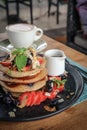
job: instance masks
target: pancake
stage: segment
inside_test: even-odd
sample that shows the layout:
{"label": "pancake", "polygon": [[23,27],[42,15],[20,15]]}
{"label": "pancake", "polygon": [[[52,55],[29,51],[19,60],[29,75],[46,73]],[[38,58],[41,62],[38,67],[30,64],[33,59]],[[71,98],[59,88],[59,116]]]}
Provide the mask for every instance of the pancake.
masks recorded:
{"label": "pancake", "polygon": [[[12,92],[11,91],[11,95],[15,98],[17,98],[22,94],[24,93]],[[6,88],[2,87],[2,88],[6,94],[8,91]]]}
{"label": "pancake", "polygon": [[[7,95],[8,92],[8,97],[9,95],[12,100],[11,104],[12,103],[18,107],[20,107],[22,108],[26,106],[24,99],[25,101],[24,97],[21,103],[20,98],[22,95],[26,95],[26,93],[30,94],[29,97],[33,95],[34,93],[33,98],[32,97],[31,101],[36,98],[37,95],[34,94],[38,94],[42,94],[40,95],[38,95],[38,101],[39,99],[41,103],[43,100],[41,96],[44,93],[44,89],[46,85],[47,79],[48,81],[47,73],[47,69],[45,68],[46,64],[46,62],[45,58],[37,55],[36,51],[32,48],[27,49],[25,48],[19,48],[21,49],[17,49],[13,50],[7,58],[0,62],[0,86]],[[20,106],[17,106],[17,104],[15,104],[15,98],[17,99],[20,104]],[[41,101],[40,99],[41,97]]]}
{"label": "pancake", "polygon": [[45,67],[40,73],[32,77],[20,78],[21,79],[15,78],[13,78],[3,74],[3,72],[0,72],[0,80],[5,82],[14,83],[20,83],[18,84],[22,83],[23,84],[34,83],[42,79],[47,76],[47,70]]}
{"label": "pancake", "polygon": [[2,87],[3,87],[9,91],[9,92],[13,92],[14,94],[14,92],[18,93],[22,93],[27,92],[35,91],[42,88],[44,86],[45,86],[47,79],[47,77],[44,77],[46,78],[42,80],[34,83],[32,86],[30,86],[26,84],[10,84],[10,85],[2,81],[0,81],[1,88]]}
{"label": "pancake", "polygon": [[10,69],[10,68],[7,67],[0,64],[0,71],[1,71],[11,77],[18,78],[32,76],[37,74],[40,73],[41,69],[42,71],[44,67],[45,69],[46,62],[44,58],[44,62],[38,67],[34,69],[27,71],[21,72],[23,71],[18,71],[14,70],[16,71]]}

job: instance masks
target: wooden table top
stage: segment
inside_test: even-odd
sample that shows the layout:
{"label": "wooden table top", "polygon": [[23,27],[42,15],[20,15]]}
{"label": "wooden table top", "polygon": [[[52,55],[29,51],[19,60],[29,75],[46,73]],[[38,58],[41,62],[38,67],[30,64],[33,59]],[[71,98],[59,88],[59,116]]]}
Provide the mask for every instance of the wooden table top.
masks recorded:
{"label": "wooden table top", "polygon": [[[48,118],[43,119],[35,121],[19,122],[11,122],[1,121],[0,124],[0,130],[27,130],[25,129],[30,130],[87,130],[87,101],[85,101],[75,106],[73,106],[63,112],[61,112],[61,113]],[[48,46],[47,49],[49,49],[56,48],[61,49],[65,52],[66,56],[77,62],[82,65],[86,67],[87,67],[87,55],[85,55],[70,48],[50,38],[46,36],[43,36],[43,39],[47,42]]]}

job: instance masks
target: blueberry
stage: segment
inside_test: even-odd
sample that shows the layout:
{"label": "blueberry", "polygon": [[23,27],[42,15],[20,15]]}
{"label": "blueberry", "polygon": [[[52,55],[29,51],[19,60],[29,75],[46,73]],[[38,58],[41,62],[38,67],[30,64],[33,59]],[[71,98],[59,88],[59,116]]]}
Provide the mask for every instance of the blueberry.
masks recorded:
{"label": "blueberry", "polygon": [[54,107],[55,105],[57,111],[59,108],[58,109],[59,103],[58,102],[58,98],[54,98],[56,99],[51,100],[49,104],[50,107]]}
{"label": "blueberry", "polygon": [[28,86],[31,87],[35,84],[33,83],[29,83]]}
{"label": "blueberry", "polygon": [[49,80],[46,82],[46,86],[54,87],[53,86],[53,82],[54,84],[53,80]]}
{"label": "blueberry", "polygon": [[33,56],[33,53],[31,51],[31,56]]}
{"label": "blueberry", "polygon": [[61,75],[61,79],[63,80],[68,78],[64,75]]}
{"label": "blueberry", "polygon": [[15,62],[13,61],[15,60],[12,60],[12,64],[13,66]]}
{"label": "blueberry", "polygon": [[53,88],[53,83],[55,83],[51,80],[49,80],[46,82],[46,86],[45,91],[48,92],[52,92]]}
{"label": "blueberry", "polygon": [[58,103],[58,99],[57,98],[53,99],[50,103],[50,105],[54,106]]}
{"label": "blueberry", "polygon": [[18,105],[21,103],[16,99],[14,99],[13,102],[13,104],[17,106]]}
{"label": "blueberry", "polygon": [[6,58],[9,59],[10,58],[10,54],[8,54]]}
{"label": "blueberry", "polygon": [[12,102],[12,99],[8,96],[6,94],[3,98],[4,103],[9,104],[13,103]]}
{"label": "blueberry", "polygon": [[46,87],[46,91],[48,92],[52,92],[52,87],[48,86],[50,87]]}
{"label": "blueberry", "polygon": [[4,96],[4,94],[0,92],[0,98],[1,100]]}
{"label": "blueberry", "polygon": [[39,53],[38,56],[44,57],[44,54],[43,53]]}
{"label": "blueberry", "polygon": [[32,64],[32,60],[29,58],[27,58],[27,64],[25,65],[31,65]]}

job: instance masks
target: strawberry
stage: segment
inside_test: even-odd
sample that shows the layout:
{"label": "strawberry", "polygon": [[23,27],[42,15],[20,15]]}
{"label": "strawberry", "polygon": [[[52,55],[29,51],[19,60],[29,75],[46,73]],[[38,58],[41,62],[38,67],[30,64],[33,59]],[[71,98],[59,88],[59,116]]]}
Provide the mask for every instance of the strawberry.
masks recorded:
{"label": "strawberry", "polygon": [[41,65],[44,61],[44,59],[40,57],[38,57],[38,60]]}
{"label": "strawberry", "polygon": [[31,69],[31,65],[27,66],[26,66],[21,70],[24,71],[29,71]]}
{"label": "strawberry", "polygon": [[11,62],[9,62],[1,61],[0,64],[2,64],[4,66],[10,66],[11,64]]}
{"label": "strawberry", "polygon": [[32,106],[33,104],[32,103],[36,94],[35,93],[34,91],[30,92],[29,91],[28,99],[26,105],[27,106]]}
{"label": "strawberry", "polygon": [[60,80],[61,80],[61,77],[59,76],[49,76],[48,79],[51,80],[55,80],[53,79]]}

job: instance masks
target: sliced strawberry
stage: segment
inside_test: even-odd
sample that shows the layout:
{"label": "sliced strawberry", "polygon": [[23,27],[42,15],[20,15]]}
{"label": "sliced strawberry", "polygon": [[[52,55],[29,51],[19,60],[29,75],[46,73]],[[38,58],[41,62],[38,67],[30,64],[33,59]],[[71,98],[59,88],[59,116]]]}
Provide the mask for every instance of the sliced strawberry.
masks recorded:
{"label": "sliced strawberry", "polygon": [[36,102],[36,105],[38,105],[42,102],[46,100],[47,98],[43,92],[39,91],[38,92],[37,91],[38,95]]}
{"label": "sliced strawberry", "polygon": [[21,70],[24,71],[29,71],[31,69],[31,65],[27,66],[26,66]]}
{"label": "sliced strawberry", "polygon": [[51,95],[47,97],[50,99],[56,98],[55,97],[57,93],[56,91],[53,91],[49,94]]}
{"label": "sliced strawberry", "polygon": [[[31,106],[35,105],[33,103],[33,102],[36,95],[36,92],[31,91],[33,92],[30,93],[31,95],[30,107]],[[28,103],[29,103],[29,102],[28,101]]]}
{"label": "sliced strawberry", "polygon": [[29,95],[28,99],[26,103],[26,106],[32,106],[32,102],[33,102],[35,96],[35,92],[30,92]]}
{"label": "sliced strawberry", "polygon": [[4,66],[10,66],[11,64],[11,62],[0,61],[0,65],[1,64]]}
{"label": "sliced strawberry", "polygon": [[26,93],[22,94],[19,98],[20,106],[21,108],[26,106],[27,101],[29,96],[29,93]]}
{"label": "sliced strawberry", "polygon": [[59,88],[57,88],[59,91],[60,92],[64,90],[64,85],[62,83],[62,86],[61,84]]}
{"label": "sliced strawberry", "polygon": [[39,93],[37,92],[36,92],[34,97],[32,101],[32,104],[30,105],[37,105],[38,97],[39,97]]}
{"label": "sliced strawberry", "polygon": [[27,107],[30,106],[31,102],[31,98],[33,97],[29,96],[27,101],[26,104]]}
{"label": "sliced strawberry", "polygon": [[61,77],[59,76],[56,77],[57,80],[61,80]]}
{"label": "sliced strawberry", "polygon": [[45,60],[41,57],[38,57],[38,60],[41,65],[44,61]]}
{"label": "sliced strawberry", "polygon": [[[22,106],[29,106],[38,105],[42,102],[46,100],[48,97],[48,99],[52,99],[56,97],[54,96],[58,95],[56,94],[64,90],[64,85],[60,85],[60,87],[57,87],[56,84],[53,88],[53,91],[49,93],[47,92],[39,91],[35,92],[35,91],[30,92],[26,92],[22,94],[19,98],[20,103],[25,105]],[[49,94],[46,94],[47,93]]]}
{"label": "sliced strawberry", "polygon": [[61,77],[59,76],[49,76],[48,79],[51,80],[55,80],[53,79],[60,80],[61,80]]}
{"label": "sliced strawberry", "polygon": [[26,96],[28,99],[29,93],[30,92],[27,92],[23,93],[21,96],[20,94],[19,101],[20,101],[24,99]]}

